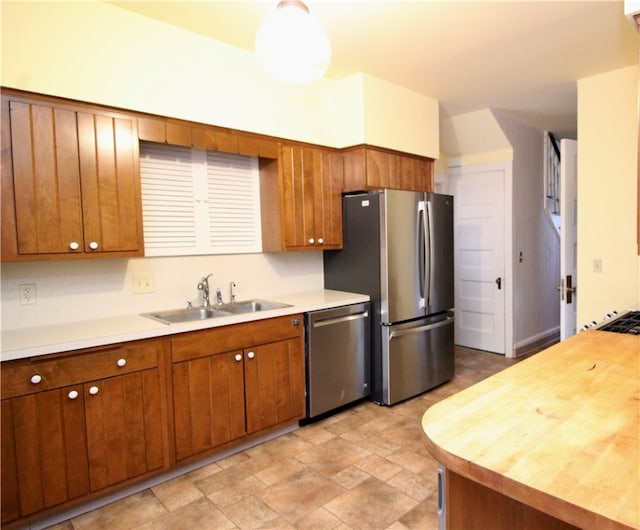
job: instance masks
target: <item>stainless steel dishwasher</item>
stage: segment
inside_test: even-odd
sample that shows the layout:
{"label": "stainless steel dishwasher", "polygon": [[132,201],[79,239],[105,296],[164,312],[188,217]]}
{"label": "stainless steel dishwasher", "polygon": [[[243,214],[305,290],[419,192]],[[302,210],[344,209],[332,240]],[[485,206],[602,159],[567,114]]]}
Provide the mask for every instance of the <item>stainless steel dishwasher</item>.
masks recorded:
{"label": "stainless steel dishwasher", "polygon": [[307,389],[307,418],[311,419],[370,395],[370,305],[368,302],[305,313]]}

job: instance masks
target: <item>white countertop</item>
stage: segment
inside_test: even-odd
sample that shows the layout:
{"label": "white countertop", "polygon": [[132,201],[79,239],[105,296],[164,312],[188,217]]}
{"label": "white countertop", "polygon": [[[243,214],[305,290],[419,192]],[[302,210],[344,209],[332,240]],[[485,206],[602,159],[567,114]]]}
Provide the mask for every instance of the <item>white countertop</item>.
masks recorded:
{"label": "white countertop", "polygon": [[[180,333],[275,317],[324,309],[368,301],[370,297],[366,295],[330,290],[318,290],[265,297],[269,300],[289,304],[291,307],[213,318],[199,321],[174,324],[165,324],[137,314],[132,314],[115,317],[11,330],[1,330],[0,335],[1,343],[0,361],[5,361],[135,340],[165,336]],[[163,310],[173,308],[157,308]]]}

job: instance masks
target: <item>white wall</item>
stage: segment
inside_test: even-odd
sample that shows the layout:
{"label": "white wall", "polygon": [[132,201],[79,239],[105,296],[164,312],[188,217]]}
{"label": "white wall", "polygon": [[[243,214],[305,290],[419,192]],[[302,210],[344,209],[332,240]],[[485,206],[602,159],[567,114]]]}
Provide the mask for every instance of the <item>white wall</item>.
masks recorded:
{"label": "white wall", "polygon": [[[287,293],[323,288],[323,274],[321,252],[206,256],[195,257],[83,260],[2,264],[2,330],[77,321],[158,310],[186,307],[187,300],[198,303],[197,283],[205,274],[214,273],[209,280],[212,293],[219,287],[226,302],[229,298],[229,282],[236,281],[237,300],[256,297],[267,298]],[[155,286],[153,293],[133,294],[133,276],[136,272],[152,274]],[[24,283],[36,283],[37,304],[33,305],[19,305],[19,286]]]}
{"label": "white wall", "polygon": [[[560,311],[560,301],[556,287],[559,283],[560,273],[560,256],[559,239],[544,210],[544,159],[543,152],[544,132],[514,119],[503,112],[493,111],[494,116],[513,148],[511,217],[512,221],[512,253],[510,257],[513,274],[513,341],[516,349],[559,333]],[[524,260],[518,259],[521,251]]]}
{"label": "white wall", "polygon": [[[20,89],[336,147],[367,143],[438,158],[438,101],[361,73],[341,80],[326,79],[308,86],[283,85],[268,78],[259,68],[252,53],[144,17],[103,2],[1,2],[1,86]],[[183,306],[185,301],[196,298],[195,284],[204,275],[213,271],[212,287],[222,287],[226,300],[229,280],[238,283],[238,297],[259,297],[323,288],[322,252],[125,260],[103,260],[2,264],[2,328],[11,329]],[[155,293],[132,295],[132,273],[139,269],[154,275]],[[17,303],[20,283],[36,283],[38,304],[23,306]]]}
{"label": "white wall", "polygon": [[[640,261],[636,248],[638,116],[638,68],[633,66],[604,73],[580,80],[578,84],[578,197],[578,327],[587,322],[602,320],[603,315],[614,309],[621,310],[640,303]],[[602,273],[593,270],[593,259],[602,259]]]}

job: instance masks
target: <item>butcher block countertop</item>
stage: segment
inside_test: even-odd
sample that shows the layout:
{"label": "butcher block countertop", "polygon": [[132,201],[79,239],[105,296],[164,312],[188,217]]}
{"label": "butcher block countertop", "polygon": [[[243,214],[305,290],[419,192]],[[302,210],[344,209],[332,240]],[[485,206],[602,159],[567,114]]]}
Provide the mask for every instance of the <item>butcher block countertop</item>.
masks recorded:
{"label": "butcher block countertop", "polygon": [[428,450],[446,469],[572,525],[585,529],[640,528],[640,336],[590,330],[577,335],[516,364],[436,404],[427,410],[422,420]]}

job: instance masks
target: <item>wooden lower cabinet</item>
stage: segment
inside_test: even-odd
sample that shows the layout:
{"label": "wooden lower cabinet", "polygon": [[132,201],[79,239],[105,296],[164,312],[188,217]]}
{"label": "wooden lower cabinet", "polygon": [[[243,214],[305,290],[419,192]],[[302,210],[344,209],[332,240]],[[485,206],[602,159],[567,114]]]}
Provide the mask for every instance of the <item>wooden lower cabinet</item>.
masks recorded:
{"label": "wooden lower cabinet", "polygon": [[304,351],[302,329],[302,315],[292,315],[185,334],[172,339],[172,372],[175,455],[178,461],[201,454],[233,441],[305,417]]}
{"label": "wooden lower cabinet", "polygon": [[168,470],[190,458],[204,457],[235,441],[302,419],[305,415],[305,393],[303,315],[298,314],[173,335],[169,338],[137,341],[86,350],[3,362],[1,373],[1,509],[3,526],[27,525],[42,518]]}
{"label": "wooden lower cabinet", "polygon": [[2,434],[1,438],[2,490],[2,524],[24,518],[161,469],[167,465],[165,395],[162,387],[159,363],[160,342],[145,341],[106,349],[62,356],[58,359],[10,361],[2,364]]}

